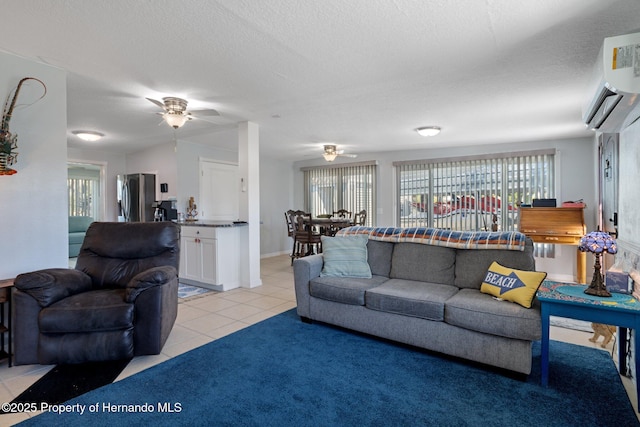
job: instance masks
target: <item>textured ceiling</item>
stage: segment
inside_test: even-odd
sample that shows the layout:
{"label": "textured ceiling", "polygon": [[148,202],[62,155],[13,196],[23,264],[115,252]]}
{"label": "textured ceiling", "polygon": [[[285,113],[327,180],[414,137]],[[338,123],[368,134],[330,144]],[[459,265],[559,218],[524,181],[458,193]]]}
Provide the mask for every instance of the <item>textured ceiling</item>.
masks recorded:
{"label": "textured ceiling", "polygon": [[[216,108],[222,115],[216,124],[194,119],[176,132],[176,138],[234,150],[237,142],[235,122],[249,120],[259,124],[261,152],[293,161],[321,156],[321,142],[332,142],[352,153],[582,137],[590,135],[581,122],[581,109],[594,62],[604,38],[638,30],[640,13],[639,0],[457,0],[120,0],[98,1],[74,0],[0,0],[3,20],[0,30],[0,50],[62,68],[68,72],[68,145],[130,152],[174,139],[173,129],[159,121],[158,109],[144,97],[182,96],[190,101],[189,108]],[[98,143],[82,143],[70,131],[89,128],[107,135]],[[415,127],[437,125],[444,129],[439,136],[425,140],[414,132]]]}

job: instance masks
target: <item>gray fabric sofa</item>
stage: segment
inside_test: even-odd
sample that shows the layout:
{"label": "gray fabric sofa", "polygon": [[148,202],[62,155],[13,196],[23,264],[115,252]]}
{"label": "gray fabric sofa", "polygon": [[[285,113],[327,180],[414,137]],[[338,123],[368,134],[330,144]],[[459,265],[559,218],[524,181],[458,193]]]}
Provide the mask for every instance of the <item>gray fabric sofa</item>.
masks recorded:
{"label": "gray fabric sofa", "polygon": [[372,278],[321,277],[323,254],[296,259],[293,265],[298,314],[303,321],[319,321],[430,350],[470,360],[527,375],[531,373],[532,353],[532,342],[541,339],[540,303],[535,299],[530,309],[511,302],[497,300],[479,290],[490,264],[495,261],[506,267],[530,271],[535,270],[532,241],[526,237],[524,250],[486,249],[461,249],[414,243],[378,241],[369,238],[367,245],[368,262],[372,273]]}

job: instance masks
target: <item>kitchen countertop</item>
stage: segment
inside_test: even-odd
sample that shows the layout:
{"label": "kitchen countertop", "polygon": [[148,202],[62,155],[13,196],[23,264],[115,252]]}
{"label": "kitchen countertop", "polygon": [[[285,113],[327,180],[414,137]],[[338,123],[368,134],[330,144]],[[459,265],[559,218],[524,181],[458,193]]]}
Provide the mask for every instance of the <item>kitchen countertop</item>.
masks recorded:
{"label": "kitchen countertop", "polygon": [[173,221],[177,224],[181,226],[189,226],[212,227],[234,227],[245,226],[249,224],[245,222],[222,221],[208,220],[197,220],[195,221]]}

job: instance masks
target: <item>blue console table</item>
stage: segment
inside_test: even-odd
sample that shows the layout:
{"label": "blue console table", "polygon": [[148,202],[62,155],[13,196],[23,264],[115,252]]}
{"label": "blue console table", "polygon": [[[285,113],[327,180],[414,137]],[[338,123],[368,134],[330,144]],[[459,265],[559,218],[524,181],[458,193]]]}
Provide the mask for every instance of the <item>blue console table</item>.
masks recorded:
{"label": "blue console table", "polygon": [[[612,293],[612,297],[598,297],[584,294],[585,285],[548,281],[544,281],[538,291],[537,296],[541,304],[542,328],[541,355],[541,382],[544,387],[548,386],[549,363],[549,338],[550,316],[556,316],[613,325],[620,327],[619,348],[626,348],[628,337],[627,329],[633,329],[640,332],[640,303],[630,295]],[[640,375],[640,336],[636,335],[634,350],[635,360],[635,376]],[[619,368],[621,373],[626,370],[626,359],[623,352],[619,352]],[[640,407],[640,381],[636,381],[636,389],[637,397]]]}

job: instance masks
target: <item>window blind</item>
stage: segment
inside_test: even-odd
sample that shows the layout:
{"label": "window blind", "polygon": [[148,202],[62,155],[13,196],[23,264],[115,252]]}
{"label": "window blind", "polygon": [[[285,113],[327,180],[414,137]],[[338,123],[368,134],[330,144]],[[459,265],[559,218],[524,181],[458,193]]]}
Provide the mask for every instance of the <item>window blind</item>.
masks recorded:
{"label": "window blind", "polygon": [[323,215],[329,215],[340,209],[345,209],[353,213],[367,210],[366,226],[375,224],[376,164],[371,162],[340,165],[334,165],[323,167],[303,168],[304,176],[305,204],[305,210],[314,216]]}

